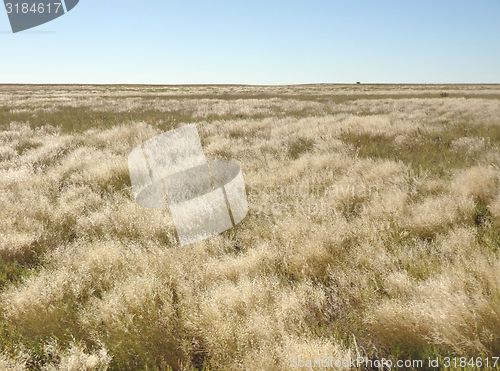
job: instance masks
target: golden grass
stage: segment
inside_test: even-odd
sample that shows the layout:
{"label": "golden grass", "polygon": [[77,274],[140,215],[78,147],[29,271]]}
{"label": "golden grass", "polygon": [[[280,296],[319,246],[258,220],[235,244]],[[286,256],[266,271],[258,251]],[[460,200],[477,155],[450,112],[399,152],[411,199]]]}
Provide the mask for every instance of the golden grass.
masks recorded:
{"label": "golden grass", "polygon": [[[225,86],[1,86],[0,91],[0,276],[0,369],[81,370],[289,370],[291,359],[348,359],[352,357],[415,359],[442,356],[498,356],[500,340],[500,190],[500,88],[496,85],[360,85],[309,85],[286,87]],[[131,149],[160,132],[195,121],[208,159],[235,160],[243,170],[249,201],[249,214],[238,226],[218,236],[184,247],[178,246],[175,228],[168,210],[143,209],[134,203],[126,160]]]}

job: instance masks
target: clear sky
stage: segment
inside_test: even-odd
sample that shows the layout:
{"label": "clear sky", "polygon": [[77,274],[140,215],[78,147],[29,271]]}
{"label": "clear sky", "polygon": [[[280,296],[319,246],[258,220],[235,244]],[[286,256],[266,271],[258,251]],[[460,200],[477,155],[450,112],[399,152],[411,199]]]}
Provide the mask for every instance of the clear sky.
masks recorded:
{"label": "clear sky", "polygon": [[81,0],[74,9],[58,19],[27,31],[12,34],[6,12],[0,12],[0,83],[128,83],[151,84],[286,84],[309,83],[448,83],[500,83],[500,0],[234,0],[230,1],[168,0],[133,1],[129,0]]}

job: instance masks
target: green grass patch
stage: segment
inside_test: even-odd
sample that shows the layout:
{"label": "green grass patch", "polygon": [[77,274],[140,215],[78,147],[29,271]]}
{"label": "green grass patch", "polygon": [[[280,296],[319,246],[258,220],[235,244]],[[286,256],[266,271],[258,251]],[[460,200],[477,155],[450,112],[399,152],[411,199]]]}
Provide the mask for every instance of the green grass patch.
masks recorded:
{"label": "green grass patch", "polygon": [[288,152],[288,156],[293,159],[297,159],[304,153],[311,151],[314,147],[314,142],[312,139],[304,138],[299,138],[294,140],[289,143]]}
{"label": "green grass patch", "polygon": [[454,140],[464,137],[485,138],[485,147],[478,151],[484,151],[500,143],[500,126],[490,126],[482,124],[457,124],[455,125],[446,125],[441,132],[427,133],[418,132],[408,136],[402,145],[395,144],[394,136],[375,135],[366,133],[354,133],[350,132],[341,134],[341,140],[353,146],[357,154],[363,158],[376,158],[397,161],[401,161],[410,166],[418,173],[422,171],[428,171],[438,176],[446,176],[454,169],[461,169],[477,164],[481,152],[471,151],[466,148],[456,148],[451,144]]}
{"label": "green grass patch", "polygon": [[26,112],[12,113],[8,107],[0,107],[0,130],[8,130],[10,122],[27,122],[32,129],[48,125],[61,128],[61,133],[80,133],[93,128],[106,129],[123,124],[142,121],[166,131],[171,129],[185,122],[191,121],[191,115],[184,112],[171,112],[167,113],[156,110],[144,110],[129,112],[95,111],[87,107],[59,107],[53,112],[40,111],[34,112]]}
{"label": "green grass patch", "polygon": [[28,265],[22,264],[17,261],[0,261],[0,293],[8,284],[17,283],[21,281],[23,277],[30,275],[33,272]]}

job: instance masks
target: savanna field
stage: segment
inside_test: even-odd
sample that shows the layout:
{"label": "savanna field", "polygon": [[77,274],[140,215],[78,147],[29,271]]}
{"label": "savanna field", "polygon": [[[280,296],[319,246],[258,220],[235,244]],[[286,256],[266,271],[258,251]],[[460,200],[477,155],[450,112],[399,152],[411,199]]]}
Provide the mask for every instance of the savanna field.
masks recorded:
{"label": "savanna field", "polygon": [[[425,360],[423,370],[429,358],[440,359],[458,357],[489,359],[488,369],[500,369],[492,363],[500,354],[500,85],[348,85],[248,86],[154,86],[0,85],[0,370],[298,370],[298,360],[343,360],[361,357],[367,360]],[[189,123],[196,124],[207,160],[232,160],[241,166],[248,197],[249,213],[239,225],[215,237],[180,247],[170,210],[138,207],[133,198],[127,162],[129,151],[151,137]],[[456,366],[450,368],[474,370],[476,365]]]}

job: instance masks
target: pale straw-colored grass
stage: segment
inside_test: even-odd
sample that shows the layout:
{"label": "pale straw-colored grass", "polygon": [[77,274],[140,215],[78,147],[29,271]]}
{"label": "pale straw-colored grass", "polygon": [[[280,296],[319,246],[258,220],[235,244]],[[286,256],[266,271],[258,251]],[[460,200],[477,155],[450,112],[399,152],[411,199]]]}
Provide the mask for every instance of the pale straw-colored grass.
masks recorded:
{"label": "pale straw-colored grass", "polygon": [[[0,105],[11,119],[0,134],[0,272],[1,298],[0,369],[23,370],[34,364],[45,370],[143,370],[148,369],[289,370],[292,358],[307,360],[331,359],[408,357],[412,354],[498,355],[500,335],[500,264],[498,258],[500,215],[499,146],[494,135],[500,123],[497,86],[335,86],[259,87],[204,86],[182,87],[7,87],[0,92]],[[232,160],[241,165],[248,193],[249,213],[240,225],[218,236],[180,248],[170,211],[140,208],[132,198],[126,157],[132,148],[167,129],[187,123],[170,120],[178,116],[196,122],[207,158]],[[15,120],[23,115],[56,115],[64,109],[96,114],[144,113],[144,119],[75,131],[38,123],[36,116],[22,122]],[[422,143],[445,141],[444,149],[464,160],[446,169],[449,159],[437,153],[416,167],[408,158],[421,159]],[[396,148],[390,153],[371,145],[377,140]],[[147,112],[162,111],[162,121],[151,122]],[[444,89],[458,98],[439,98]],[[445,172],[436,172],[435,163],[444,164]],[[362,155],[370,147],[372,156]]]}

